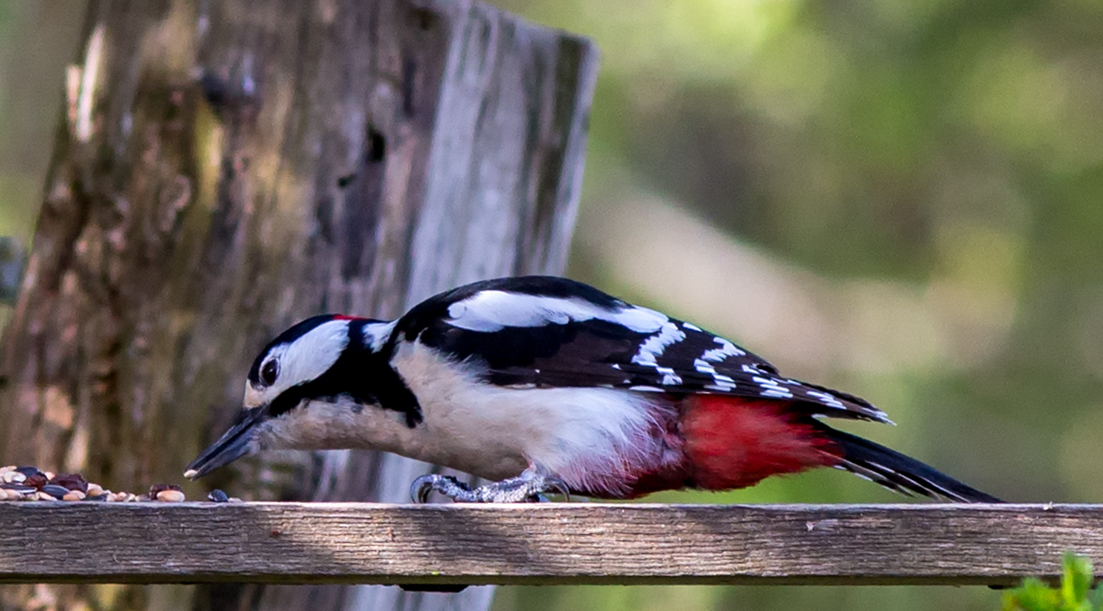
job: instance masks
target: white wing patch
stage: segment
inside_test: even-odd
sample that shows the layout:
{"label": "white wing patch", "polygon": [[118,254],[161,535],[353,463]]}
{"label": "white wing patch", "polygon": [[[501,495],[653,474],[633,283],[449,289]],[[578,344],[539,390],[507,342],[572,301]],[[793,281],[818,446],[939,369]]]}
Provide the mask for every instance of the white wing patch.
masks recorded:
{"label": "white wing patch", "polygon": [[663,324],[659,333],[651,336],[641,344],[636,355],[631,359],[634,364],[656,366],[656,362],[668,346],[683,341],[687,335],[674,323],[668,322]]}
{"label": "white wing patch", "polygon": [[713,383],[705,386],[706,390],[712,390],[722,392],[729,392],[735,389],[736,385],[735,380],[729,376],[719,373],[710,362],[699,358],[694,361],[694,367],[696,371],[703,374],[710,375],[713,379]]}
{"label": "white wing patch", "polygon": [[701,358],[707,361],[720,362],[731,356],[743,356],[747,353],[736,346],[731,342],[720,337],[714,337],[714,341],[721,346],[719,348],[707,350],[702,354]]}
{"label": "white wing patch", "polygon": [[759,385],[762,389],[761,393],[763,396],[788,399],[792,399],[794,395],[789,389],[783,386],[776,379],[757,376],[753,376],[753,381]]}
{"label": "white wing patch", "polygon": [[507,327],[537,327],[549,324],[566,324],[572,321],[602,320],[620,325],[639,333],[655,333],[669,321],[668,317],[656,311],[636,306],[626,306],[610,310],[581,299],[552,297],[522,294],[493,290],[483,290],[448,307],[449,324],[459,328],[480,332],[495,332]]}
{"label": "white wing patch", "polygon": [[655,368],[658,373],[663,376],[661,384],[665,386],[674,386],[681,385],[683,382],[682,378],[676,374],[674,369],[668,367],[656,366]]}
{"label": "white wing patch", "polygon": [[845,409],[845,405],[837,398],[829,393],[811,390],[805,390],[806,394],[818,399],[828,406],[838,409]]}

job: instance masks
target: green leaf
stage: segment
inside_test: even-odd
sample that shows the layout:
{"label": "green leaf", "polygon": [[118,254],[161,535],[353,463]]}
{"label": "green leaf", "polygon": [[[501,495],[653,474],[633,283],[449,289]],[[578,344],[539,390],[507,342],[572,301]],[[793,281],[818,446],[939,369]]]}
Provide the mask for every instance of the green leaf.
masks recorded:
{"label": "green leaf", "polygon": [[1005,593],[1003,611],[1061,611],[1061,600],[1057,591],[1036,578],[1028,578],[1018,587]]}
{"label": "green leaf", "polygon": [[1088,558],[1077,555],[1071,552],[1066,552],[1062,559],[1063,571],[1061,586],[1061,597],[1064,609],[1071,611],[1091,611],[1090,603],[1087,598],[1092,584],[1093,567],[1091,562]]}
{"label": "green leaf", "polygon": [[1103,611],[1103,585],[1092,590],[1093,574],[1093,567],[1090,559],[1068,552],[1062,557],[1062,576],[1060,588],[1053,588],[1036,578],[1026,578],[1020,586],[1005,593],[1003,600],[1003,611]]}

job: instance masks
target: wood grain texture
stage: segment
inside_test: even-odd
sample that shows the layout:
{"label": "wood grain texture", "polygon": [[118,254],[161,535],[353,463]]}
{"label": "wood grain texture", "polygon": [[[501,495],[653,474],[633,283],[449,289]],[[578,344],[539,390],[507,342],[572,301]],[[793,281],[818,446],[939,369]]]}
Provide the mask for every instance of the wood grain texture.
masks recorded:
{"label": "wood grain texture", "polygon": [[108,582],[175,583],[237,581],[277,583],[472,584],[1012,584],[1029,575],[1053,578],[1059,574],[1060,555],[1067,549],[1103,561],[1103,505],[854,505],[748,506],[615,504],[467,505],[395,505],[358,503],[124,504],[0,503],[0,582]]}

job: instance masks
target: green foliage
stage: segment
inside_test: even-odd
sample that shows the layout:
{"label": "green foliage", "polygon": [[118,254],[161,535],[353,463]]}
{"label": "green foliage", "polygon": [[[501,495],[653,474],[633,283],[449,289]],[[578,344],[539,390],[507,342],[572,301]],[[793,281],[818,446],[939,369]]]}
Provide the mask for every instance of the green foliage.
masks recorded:
{"label": "green foliage", "polygon": [[1003,604],[1003,611],[1103,611],[1103,585],[1092,589],[1093,569],[1091,560],[1069,552],[1064,555],[1062,578],[1060,587],[1051,587],[1039,579],[1031,578],[1024,580],[1023,584],[1005,594]]}

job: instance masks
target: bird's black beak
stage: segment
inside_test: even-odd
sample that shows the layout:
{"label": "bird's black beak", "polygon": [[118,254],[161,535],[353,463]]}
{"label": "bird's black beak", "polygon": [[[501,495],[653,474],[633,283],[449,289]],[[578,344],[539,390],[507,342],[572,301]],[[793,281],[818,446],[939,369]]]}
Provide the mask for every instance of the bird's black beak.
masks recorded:
{"label": "bird's black beak", "polygon": [[251,409],[245,409],[238,413],[233,425],[214,443],[205,450],[193,461],[186,468],[184,476],[190,479],[197,479],[250,453],[254,449],[252,444],[257,432],[256,426],[264,421],[265,407],[259,407]]}

